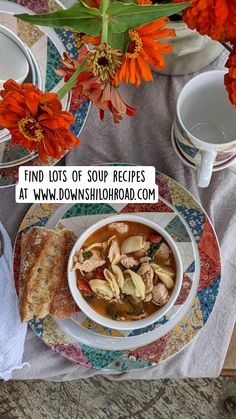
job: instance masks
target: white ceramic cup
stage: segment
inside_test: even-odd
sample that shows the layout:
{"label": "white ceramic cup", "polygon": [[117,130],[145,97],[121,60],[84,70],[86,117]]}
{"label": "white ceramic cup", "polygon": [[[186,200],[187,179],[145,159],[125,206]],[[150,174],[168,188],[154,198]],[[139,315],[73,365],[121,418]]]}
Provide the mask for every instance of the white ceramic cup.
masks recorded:
{"label": "white ceramic cup", "polygon": [[234,106],[230,102],[224,84],[224,76],[226,72],[221,70],[215,70],[202,73],[190,80],[183,88],[178,98],[174,126],[174,133],[177,140],[178,144],[184,146],[191,162],[191,153],[197,153],[201,157],[197,163],[197,181],[199,187],[207,187],[211,179],[213,167],[230,159],[236,154],[236,111]]}
{"label": "white ceramic cup", "polygon": [[0,89],[2,89],[4,82],[9,79],[12,79],[21,84],[26,78],[28,74],[29,70],[29,64],[26,56],[24,51],[5,31],[1,31],[0,27],[0,58],[1,56],[0,65]]}

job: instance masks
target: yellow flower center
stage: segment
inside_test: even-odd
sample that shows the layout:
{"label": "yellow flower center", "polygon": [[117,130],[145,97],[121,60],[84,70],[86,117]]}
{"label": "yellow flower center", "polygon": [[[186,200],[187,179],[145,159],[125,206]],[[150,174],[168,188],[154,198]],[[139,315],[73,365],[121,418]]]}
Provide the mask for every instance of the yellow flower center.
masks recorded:
{"label": "yellow flower center", "polygon": [[83,37],[85,34],[84,32],[80,32],[78,33],[74,33],[74,36],[77,48],[80,49],[85,43],[83,39]]}
{"label": "yellow flower center", "polygon": [[34,118],[30,117],[28,118],[23,118],[18,122],[18,126],[19,130],[23,136],[29,140],[37,142],[41,141],[44,138],[44,134],[41,126]]}
{"label": "yellow flower center", "polygon": [[113,79],[117,70],[121,66],[122,52],[119,50],[114,50],[109,47],[105,44],[103,44],[95,48],[90,51],[88,56],[87,63],[88,67],[90,67],[94,75],[100,77],[101,81],[106,81],[110,79]]}
{"label": "yellow flower center", "polygon": [[128,58],[134,58],[134,59],[138,57],[141,49],[142,49],[143,45],[142,40],[137,31],[135,30],[131,30],[130,29],[129,34],[131,41],[129,42],[125,56]]}

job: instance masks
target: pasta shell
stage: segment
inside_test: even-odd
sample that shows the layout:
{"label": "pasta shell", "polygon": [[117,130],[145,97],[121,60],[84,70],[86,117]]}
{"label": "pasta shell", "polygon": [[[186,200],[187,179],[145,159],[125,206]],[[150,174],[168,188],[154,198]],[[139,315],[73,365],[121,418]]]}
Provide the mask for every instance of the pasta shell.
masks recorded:
{"label": "pasta shell", "polygon": [[154,272],[159,268],[159,265],[155,263],[150,263],[150,265],[152,268]]}
{"label": "pasta shell", "polygon": [[93,279],[89,281],[89,284],[93,292],[107,298],[108,299],[112,299],[114,295],[112,290],[108,282],[100,279]]}
{"label": "pasta shell", "polygon": [[128,279],[125,279],[122,289],[122,292],[125,294],[130,295],[134,297],[136,297],[135,287],[133,282],[131,278],[126,278]]}
{"label": "pasta shell", "polygon": [[132,236],[128,238],[125,240],[124,241],[121,246],[121,253],[124,254],[135,252],[143,249],[144,246],[146,242],[143,236],[139,235],[141,236],[136,235],[138,236]]}
{"label": "pasta shell", "polygon": [[108,258],[112,266],[113,265],[117,265],[120,261],[121,257],[119,244],[116,238],[111,241],[111,243],[108,254]]}
{"label": "pasta shell", "polygon": [[126,280],[131,279],[134,285],[135,289],[135,293],[136,297],[140,297],[142,301],[145,297],[145,286],[144,282],[139,274],[136,273],[129,269],[124,272]]}
{"label": "pasta shell", "polygon": [[103,247],[103,243],[96,243],[92,244],[89,246],[85,248],[85,251],[89,251],[95,248],[101,248]]}
{"label": "pasta shell", "polygon": [[103,271],[105,279],[107,280],[112,290],[116,297],[119,297],[120,293],[120,290],[118,285],[114,274],[108,269],[104,269],[104,271]]}
{"label": "pasta shell", "polygon": [[110,237],[109,237],[107,241],[108,246],[112,241],[112,240],[116,239],[116,236],[114,235]]}
{"label": "pasta shell", "polygon": [[170,289],[174,287],[174,281],[173,279],[175,275],[175,272],[171,269],[167,267],[163,267],[156,264],[151,264],[151,266],[154,270],[159,279],[163,282],[168,289]]}
{"label": "pasta shell", "polygon": [[122,288],[124,284],[124,277],[123,273],[121,269],[118,265],[112,265],[112,270],[115,276],[116,281],[119,287]]}

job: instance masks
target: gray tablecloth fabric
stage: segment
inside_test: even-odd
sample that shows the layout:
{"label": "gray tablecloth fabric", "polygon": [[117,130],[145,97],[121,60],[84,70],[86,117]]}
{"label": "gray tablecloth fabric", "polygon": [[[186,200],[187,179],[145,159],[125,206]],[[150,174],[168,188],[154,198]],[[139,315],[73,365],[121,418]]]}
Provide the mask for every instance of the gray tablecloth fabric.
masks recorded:
{"label": "gray tablecloth fabric", "polygon": [[[126,118],[118,125],[112,124],[111,118],[107,117],[104,123],[100,122],[97,111],[93,106],[81,135],[81,147],[69,154],[66,159],[66,165],[86,165],[101,162],[125,162],[140,163],[146,165],[154,165],[157,169],[173,178],[186,188],[200,201],[210,217],[215,227],[221,247],[222,253],[223,269],[220,293],[213,312],[205,326],[194,341],[187,347],[171,359],[155,367],[134,372],[110,374],[113,379],[128,379],[132,378],[151,379],[170,377],[214,377],[219,375],[222,367],[235,321],[236,275],[236,176],[228,169],[214,174],[209,188],[200,190],[197,186],[194,171],[183,164],[176,155],[172,148],[170,140],[170,131],[177,97],[182,87],[194,74],[178,77],[171,77],[154,74],[154,82],[144,84],[138,89],[123,89],[123,93],[129,103],[140,109],[134,118]],[[100,373],[72,363],[64,359],[46,347],[33,332],[29,329],[25,345],[24,361],[29,362],[31,367],[14,372],[14,379],[35,379],[68,380],[88,377]],[[15,188],[0,189],[0,219],[14,241],[18,227],[29,206],[15,203]],[[223,55],[207,68],[222,68],[227,55]]]}

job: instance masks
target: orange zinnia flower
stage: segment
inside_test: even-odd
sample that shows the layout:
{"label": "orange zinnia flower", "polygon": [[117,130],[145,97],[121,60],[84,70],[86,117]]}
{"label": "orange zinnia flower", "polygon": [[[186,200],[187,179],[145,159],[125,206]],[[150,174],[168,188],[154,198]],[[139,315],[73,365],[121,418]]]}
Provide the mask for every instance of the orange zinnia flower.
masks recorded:
{"label": "orange zinnia flower", "polygon": [[62,111],[62,107],[58,96],[54,93],[44,93],[30,83],[25,83],[21,85],[12,80],[8,80],[4,85],[4,89],[0,93],[3,99],[0,103],[0,125],[9,130],[12,136],[12,143],[21,145],[30,151],[38,151],[40,158],[43,162],[47,162],[47,155],[59,160],[68,149],[80,143],[79,139],[70,132],[70,126],[74,121],[74,117],[70,112]]}
{"label": "orange zinnia flower", "polygon": [[[229,41],[236,38],[236,0],[191,0],[191,4],[183,13],[183,19],[190,29],[195,29],[201,34],[210,36],[213,39],[221,41]],[[173,0],[177,3],[183,2],[186,0]]]}
{"label": "orange zinnia flower", "polygon": [[[87,47],[82,47],[79,53],[77,58],[71,59],[66,52],[63,53],[63,57],[61,60],[61,68],[54,70],[56,74],[64,78],[64,81],[67,82],[77,69],[82,63],[86,56],[88,52]],[[84,102],[88,100],[87,96],[83,95],[80,88],[78,88],[79,81],[83,78],[85,73],[81,73],[77,79],[77,84],[72,88],[71,93],[71,104],[70,109],[73,111],[77,110]]]}
{"label": "orange zinnia flower", "polygon": [[119,93],[118,89],[109,81],[104,82],[97,76],[90,72],[81,73],[76,89],[78,96],[83,94],[86,98],[91,100],[92,102],[99,110],[101,120],[104,120],[104,116],[106,109],[112,113],[114,122],[119,123],[122,119],[124,115],[134,116],[136,112],[136,109],[127,104],[122,98]]}
{"label": "orange zinnia flower", "polygon": [[224,82],[225,80],[225,85],[229,95],[229,98],[232,104],[236,106],[236,44],[235,44],[231,53],[225,65],[229,69],[229,73],[225,75]]}
{"label": "orange zinnia flower", "polygon": [[117,123],[121,120],[124,115],[132,116],[136,113],[136,109],[125,103],[121,97],[117,88],[113,84],[113,77],[120,65],[122,54],[121,52],[110,48],[104,44],[99,47],[92,49],[88,55],[86,50],[80,51],[77,59],[70,59],[66,53],[64,53],[61,68],[55,72],[64,78],[65,82],[69,79],[81,63],[85,57],[85,51],[88,58],[87,71],[81,72],[77,79],[77,82],[72,91],[73,93],[73,104],[77,104],[81,102],[81,100],[90,99],[95,106],[99,109],[101,119],[104,120],[104,114],[106,110],[110,111],[113,115],[114,122]]}
{"label": "orange zinnia flower", "polygon": [[76,33],[75,31],[74,36],[76,43],[77,48],[80,49],[85,44],[91,44],[95,46],[97,46],[100,44],[101,40],[101,35],[95,36],[86,35],[86,34],[82,32]]}
{"label": "orange zinnia flower", "polygon": [[150,0],[139,0],[136,2],[140,5],[152,5],[152,1]]}
{"label": "orange zinnia flower", "polygon": [[[85,44],[91,44],[95,46],[96,46],[100,45],[101,39],[101,35],[95,36],[88,35],[82,32],[78,32],[80,33],[74,33],[74,36],[77,44],[77,48],[79,49]],[[100,0],[84,0],[83,3],[89,7],[92,8],[100,8]]]}
{"label": "orange zinnia flower", "polygon": [[162,18],[141,26],[141,27],[129,31],[130,42],[128,44],[124,59],[121,67],[118,71],[115,78],[115,82],[118,83],[122,81],[126,83],[131,83],[136,85],[140,85],[142,79],[146,81],[150,81],[153,80],[152,73],[150,67],[151,66],[159,70],[165,68],[165,61],[163,55],[172,51],[172,46],[166,42],[157,42],[158,39],[162,39],[168,37],[175,37],[175,31],[173,30],[163,28],[169,20],[166,18]]}
{"label": "orange zinnia flower", "polygon": [[119,123],[122,119],[124,115],[134,116],[137,110],[124,102],[119,93],[119,90],[109,82],[108,82],[99,87],[92,90],[89,95],[90,100],[92,101],[99,110],[100,115],[100,119],[103,120],[104,118],[105,110],[109,110],[113,115],[113,119],[115,123]]}

